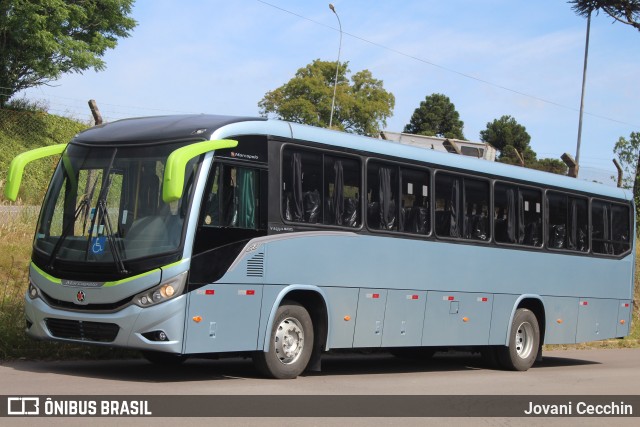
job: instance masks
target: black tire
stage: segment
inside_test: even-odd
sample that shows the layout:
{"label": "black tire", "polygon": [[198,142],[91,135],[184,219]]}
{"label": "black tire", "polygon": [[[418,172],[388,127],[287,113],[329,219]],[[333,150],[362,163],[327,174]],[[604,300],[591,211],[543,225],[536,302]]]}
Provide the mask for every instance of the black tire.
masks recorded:
{"label": "black tire", "polygon": [[142,356],[148,361],[154,364],[160,365],[171,366],[179,365],[188,359],[188,356],[154,351],[141,351]]}
{"label": "black tire", "polygon": [[497,353],[498,359],[502,367],[507,370],[524,371],[528,370],[535,362],[540,346],[540,330],[537,318],[533,312],[527,309],[521,308],[516,311],[512,322],[508,347],[497,347]]}
{"label": "black tire", "polygon": [[256,368],[265,376],[277,379],[294,379],[305,370],[309,362],[312,353],[314,341],[314,334],[312,320],[307,310],[296,302],[286,301],[278,308],[275,316],[272,330],[270,334],[269,348],[268,352],[259,351],[254,354],[253,358]]}

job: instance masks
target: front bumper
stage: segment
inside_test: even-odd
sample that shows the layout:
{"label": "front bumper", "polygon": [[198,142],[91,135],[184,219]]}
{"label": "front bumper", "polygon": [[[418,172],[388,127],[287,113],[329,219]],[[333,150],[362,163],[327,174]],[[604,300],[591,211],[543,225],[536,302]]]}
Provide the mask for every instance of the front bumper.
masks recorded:
{"label": "front bumper", "polygon": [[[132,304],[118,311],[109,313],[100,313],[59,310],[48,305],[40,298],[31,299],[27,294],[25,308],[25,315],[27,322],[27,334],[35,339],[60,341],[70,343],[93,344],[134,349],[178,353],[183,353],[184,320],[187,299],[184,295],[154,306],[144,309]],[[162,330],[167,337],[167,341],[158,341],[147,338]],[[110,333],[96,333],[95,330],[104,330]]]}

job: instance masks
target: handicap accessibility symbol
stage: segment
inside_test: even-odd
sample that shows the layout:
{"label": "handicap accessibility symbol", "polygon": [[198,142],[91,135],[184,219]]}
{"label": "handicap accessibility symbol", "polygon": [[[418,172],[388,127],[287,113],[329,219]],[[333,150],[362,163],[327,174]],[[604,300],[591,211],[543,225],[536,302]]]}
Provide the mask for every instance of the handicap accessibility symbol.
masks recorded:
{"label": "handicap accessibility symbol", "polygon": [[99,236],[101,237],[96,237],[92,239],[91,249],[92,253],[97,254],[101,254],[105,249],[106,237],[104,236]]}

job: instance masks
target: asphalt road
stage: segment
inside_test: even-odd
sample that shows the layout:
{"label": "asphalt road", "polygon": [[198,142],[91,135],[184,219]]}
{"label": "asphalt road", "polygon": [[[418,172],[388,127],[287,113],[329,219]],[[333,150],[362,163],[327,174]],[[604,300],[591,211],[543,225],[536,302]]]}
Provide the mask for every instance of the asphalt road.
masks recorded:
{"label": "asphalt road", "polygon": [[[640,395],[640,349],[620,349],[616,350],[575,350],[545,352],[543,361],[527,372],[508,372],[485,368],[479,357],[462,353],[437,354],[433,361],[417,362],[398,359],[386,354],[369,354],[330,355],[323,358],[323,373],[306,375],[293,380],[271,380],[260,378],[249,360],[235,359],[211,360],[193,359],[178,367],[158,367],[141,360],[42,362],[24,361],[7,362],[0,365],[0,384],[3,395],[268,395],[276,396],[297,395],[629,395]],[[283,417],[262,420],[237,418],[205,420],[196,418],[189,418],[189,425],[301,425],[345,424],[336,419],[287,418],[287,400],[283,398],[282,407]],[[601,425],[604,418],[547,418],[543,419],[473,418],[456,418],[453,425]],[[349,425],[396,425],[397,418],[355,419],[346,420]],[[80,419],[40,419],[43,425],[87,425]],[[9,425],[33,425],[33,420],[12,418],[0,421],[11,421]],[[425,419],[412,418],[403,420],[402,425],[424,425]],[[127,418],[118,420],[118,425],[147,424],[141,421]],[[637,420],[616,418],[616,424],[636,425]],[[154,424],[175,425],[175,419],[155,419]],[[91,419],[91,425],[111,425],[108,419]],[[452,425],[446,419],[427,419],[438,425]]]}

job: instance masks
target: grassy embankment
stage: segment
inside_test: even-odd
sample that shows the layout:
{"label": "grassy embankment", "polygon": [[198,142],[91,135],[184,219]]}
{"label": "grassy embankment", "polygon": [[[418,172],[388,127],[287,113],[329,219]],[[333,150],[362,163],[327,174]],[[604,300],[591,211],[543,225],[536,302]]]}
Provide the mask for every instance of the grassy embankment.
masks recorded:
{"label": "grassy embankment", "polygon": [[[37,342],[27,338],[24,332],[24,297],[28,284],[28,268],[34,229],[37,218],[38,209],[26,207],[19,215],[0,213],[0,360],[20,358],[37,359],[102,358],[136,355],[135,353],[116,351],[103,347],[65,345],[57,343]],[[66,142],[76,133],[88,126],[71,120],[38,112],[16,112],[0,109],[0,188],[4,188],[7,168],[12,158],[18,153],[41,146]],[[39,205],[55,164],[54,159],[45,159],[28,166],[20,194],[21,200],[17,203],[24,206]],[[569,346],[548,346],[553,349],[562,348],[607,348],[636,347],[640,346],[640,322],[638,318],[639,308],[635,307],[631,335],[623,340],[612,340]],[[636,275],[635,301],[640,301],[639,271]],[[1,195],[2,205],[8,205]]]}
{"label": "grassy embankment", "polygon": [[[28,338],[24,332],[24,297],[28,284],[28,268],[31,252],[31,248],[39,207],[57,160],[53,158],[45,158],[28,165],[22,183],[18,201],[10,204],[4,197],[4,185],[9,164],[15,155],[25,151],[43,146],[68,142],[77,133],[89,125],[61,117],[47,114],[32,107],[31,111],[4,109],[0,109],[0,214],[0,360],[20,358],[37,359],[89,358],[110,357],[117,353],[108,348],[62,345],[56,343],[38,342]],[[21,206],[20,214],[8,212],[9,206]]]}

